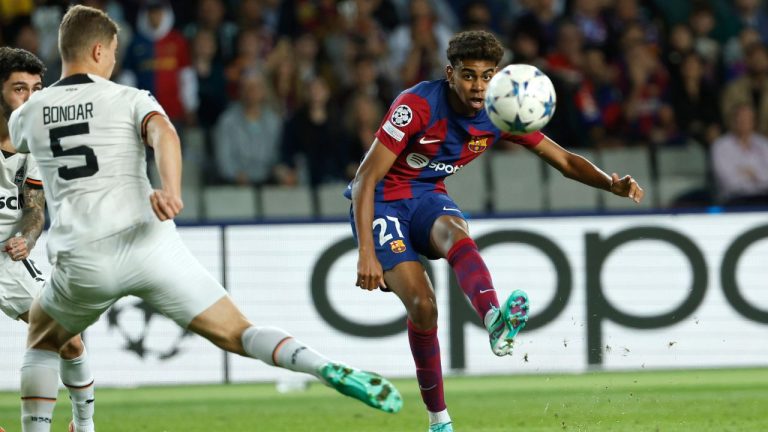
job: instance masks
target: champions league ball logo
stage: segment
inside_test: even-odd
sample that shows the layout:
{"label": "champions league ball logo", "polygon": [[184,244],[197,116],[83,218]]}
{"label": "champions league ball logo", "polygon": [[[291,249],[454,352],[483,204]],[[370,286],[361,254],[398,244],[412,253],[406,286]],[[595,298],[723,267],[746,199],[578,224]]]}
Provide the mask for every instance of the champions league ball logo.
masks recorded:
{"label": "champions league ball logo", "polygon": [[180,346],[183,339],[192,333],[184,329],[179,328],[175,323],[162,315],[147,303],[142,300],[132,299],[132,302],[122,302],[111,307],[106,315],[109,330],[118,332],[123,338],[125,342],[123,349],[132,352],[142,359],[151,358],[162,360],[167,360],[181,353],[182,350]]}
{"label": "champions league ball logo", "polygon": [[391,122],[396,126],[401,127],[408,125],[411,121],[413,116],[412,111],[410,107],[406,105],[399,105],[394,111],[391,118]]}

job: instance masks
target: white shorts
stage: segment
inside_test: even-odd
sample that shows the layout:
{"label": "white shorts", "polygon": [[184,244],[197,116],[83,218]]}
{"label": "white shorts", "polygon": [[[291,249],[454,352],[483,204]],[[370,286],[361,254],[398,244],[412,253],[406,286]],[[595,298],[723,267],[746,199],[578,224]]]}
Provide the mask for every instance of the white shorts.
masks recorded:
{"label": "white shorts", "polygon": [[163,222],[158,221],[137,226],[109,237],[86,244],[82,248],[58,253],[49,281],[43,289],[40,300],[41,307],[64,328],[72,333],[80,333],[97,320],[99,316],[120,298],[129,295],[140,297],[164,315],[186,328],[192,319],[226,295],[226,291],[202,266],[192,255],[183,243],[171,221]]}
{"label": "white shorts", "polygon": [[31,260],[13,261],[7,253],[0,251],[0,309],[8,316],[14,319],[18,319],[20,315],[29,310],[34,299],[39,294],[44,282],[44,277]]}

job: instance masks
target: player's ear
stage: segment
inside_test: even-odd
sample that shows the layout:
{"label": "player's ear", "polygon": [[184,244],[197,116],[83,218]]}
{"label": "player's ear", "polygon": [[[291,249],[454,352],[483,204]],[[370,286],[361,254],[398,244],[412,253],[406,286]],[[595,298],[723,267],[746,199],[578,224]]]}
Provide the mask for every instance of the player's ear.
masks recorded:
{"label": "player's ear", "polygon": [[101,58],[103,47],[101,43],[97,42],[92,46],[91,53],[91,58],[98,64]]}
{"label": "player's ear", "polygon": [[445,74],[446,72],[446,78],[449,82],[452,80],[453,72],[454,74],[454,69],[452,65],[451,64],[447,64],[449,65],[446,65]]}

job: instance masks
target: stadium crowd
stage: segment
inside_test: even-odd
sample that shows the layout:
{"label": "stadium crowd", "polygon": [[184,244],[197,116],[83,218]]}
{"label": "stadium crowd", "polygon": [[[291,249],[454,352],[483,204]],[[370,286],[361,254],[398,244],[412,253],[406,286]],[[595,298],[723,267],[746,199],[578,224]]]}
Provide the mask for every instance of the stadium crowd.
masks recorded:
{"label": "stadium crowd", "polygon": [[[351,179],[387,108],[398,92],[420,81],[444,77],[446,43],[454,32],[466,29],[491,29],[508,49],[503,63],[519,62],[537,65],[553,79],[558,95],[557,114],[544,132],[574,151],[647,146],[653,159],[657,149],[695,144],[712,156],[707,171],[719,195],[710,197],[708,187],[693,200],[759,204],[768,202],[768,41],[768,8],[763,0],[516,0],[196,0],[84,0],[77,2],[104,9],[121,24],[119,65],[112,79],[152,91],[182,135],[201,130],[205,144],[194,160],[201,165],[204,184],[314,186]],[[24,48],[39,55],[48,66],[47,85],[59,79],[56,27],[69,2],[53,0],[0,0],[1,44]]]}

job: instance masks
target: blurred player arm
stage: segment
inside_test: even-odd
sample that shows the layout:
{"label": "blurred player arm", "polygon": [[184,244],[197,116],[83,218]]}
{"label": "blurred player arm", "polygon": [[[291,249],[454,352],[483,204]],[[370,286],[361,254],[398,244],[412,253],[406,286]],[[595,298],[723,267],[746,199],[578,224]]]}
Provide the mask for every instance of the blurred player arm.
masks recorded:
{"label": "blurred player arm", "polygon": [[145,130],[145,139],[147,144],[154,149],[155,159],[161,182],[161,189],[155,190],[151,195],[150,200],[154,212],[161,221],[171,219],[180,213],[183,207],[181,196],[181,176],[182,164],[180,142],[177,132],[167,117],[157,112],[147,114]]}
{"label": "blurred player arm", "polygon": [[26,259],[34,247],[42,232],[44,226],[45,218],[44,210],[45,206],[45,200],[42,185],[38,186],[34,184],[25,183],[22,190],[24,206],[22,210],[22,214],[20,224],[20,236],[13,237],[6,242],[5,250],[13,260],[18,261]]}
{"label": "blurred player arm", "polygon": [[375,247],[373,241],[373,232],[374,194],[376,185],[387,173],[398,156],[376,138],[373,143],[371,148],[363,160],[352,183],[352,203],[358,240],[358,273],[356,285],[364,289],[371,290],[381,287],[386,287],[383,276],[383,270],[375,254]]}
{"label": "blurred player arm", "polygon": [[544,135],[538,145],[529,149],[559,171],[566,177],[590,186],[614,193],[619,196],[627,197],[638,203],[643,199],[644,191],[630,175],[626,175],[620,178],[615,172],[609,175],[583,157],[566,150],[549,138]]}

